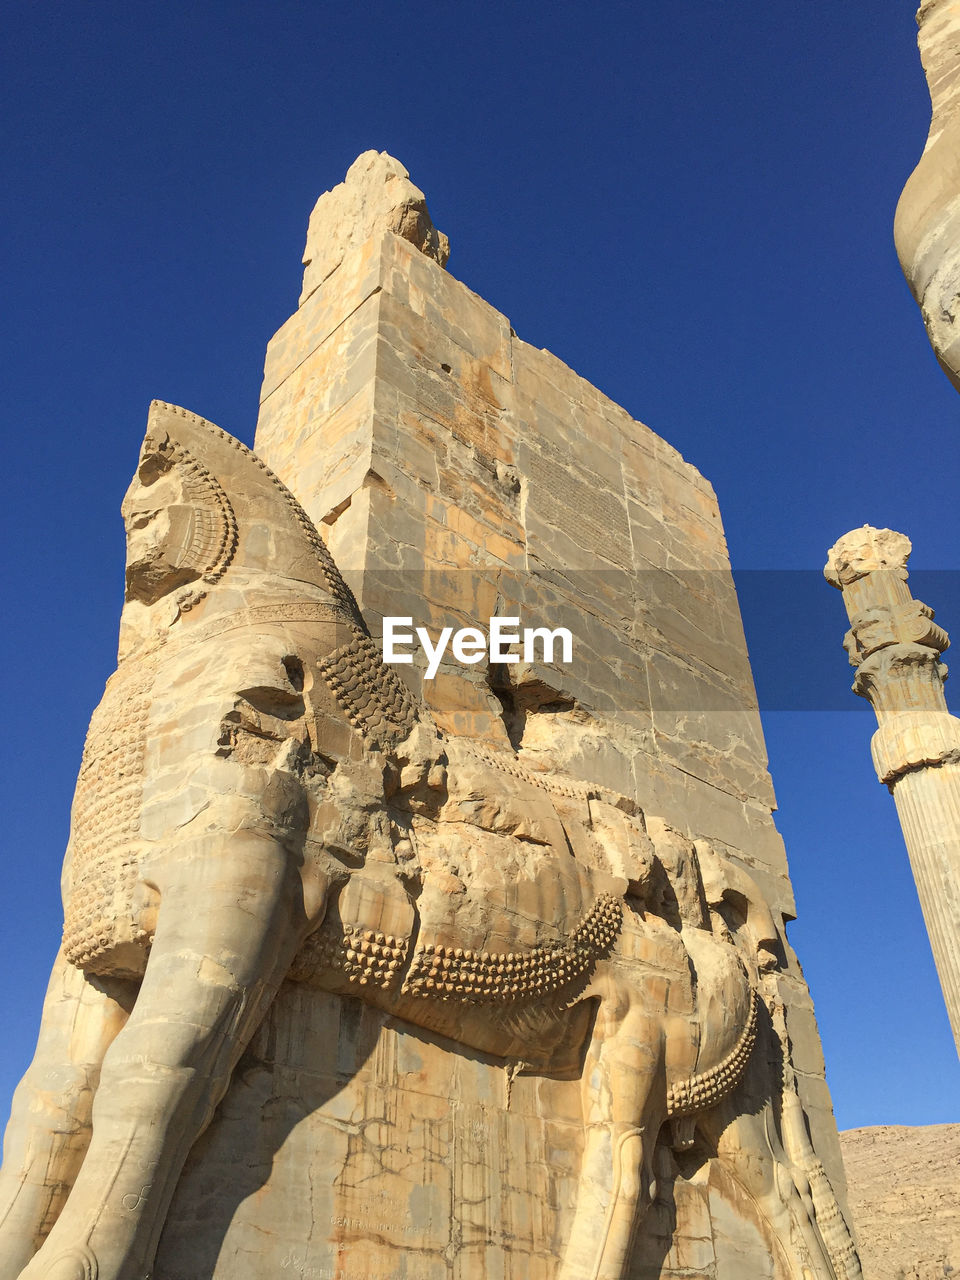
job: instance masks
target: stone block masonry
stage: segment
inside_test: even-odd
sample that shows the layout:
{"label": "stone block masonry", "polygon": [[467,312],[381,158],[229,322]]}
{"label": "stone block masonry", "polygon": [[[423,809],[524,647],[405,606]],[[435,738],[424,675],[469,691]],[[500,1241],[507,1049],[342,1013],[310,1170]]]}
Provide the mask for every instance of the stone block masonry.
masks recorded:
{"label": "stone block masonry", "polygon": [[[18,1280],[278,1280],[791,1280],[862,1280],[845,1212],[842,1168],[810,997],[784,931],[794,906],[719,516],[711,487],[668,445],[551,356],[520,341],[505,318],[443,271],[449,246],[398,161],[366,152],[310,217],[301,306],[269,346],[256,452],[189,410],[155,401],[124,511],[128,555],[118,663],[87,735],[64,866],[65,925],[34,1056],[14,1099],[0,1174],[0,1275]],[[383,662],[381,631],[388,617],[422,641],[411,664]],[[496,637],[495,618],[516,619],[516,641]],[[525,639],[568,636],[550,653]]]}
{"label": "stone block masonry", "polygon": [[[322,196],[311,218],[305,261],[336,261],[320,283],[308,265],[301,304],[268,345],[255,448],[292,488],[325,535],[375,634],[384,615],[410,616],[436,636],[443,627],[486,626],[491,615],[519,615],[527,625],[569,626],[575,638],[574,664],[497,669],[442,666],[435,679],[424,683],[422,667],[401,670],[444,727],[498,750],[512,745],[529,765],[606,785],[737,862],[752,876],[779,919],[793,918],[794,905],[783,845],[771,816],[774,798],[717,500],[710,484],[673,447],[553,356],[518,338],[507,318],[444,270],[448,245],[424,233],[422,194],[413,187],[417,218],[386,208],[397,178],[396,161],[369,152],[355,164],[337,198]],[[787,963],[777,980],[797,1069],[797,1085],[816,1149],[843,1200],[843,1174],[815,1019],[803,977],[784,938]],[[636,1275],[685,1274],[703,1246],[695,1215],[726,1217],[709,1179],[673,1185],[684,1206],[667,1264],[650,1262]],[[359,206],[381,211],[365,238],[354,236],[346,210]]]}

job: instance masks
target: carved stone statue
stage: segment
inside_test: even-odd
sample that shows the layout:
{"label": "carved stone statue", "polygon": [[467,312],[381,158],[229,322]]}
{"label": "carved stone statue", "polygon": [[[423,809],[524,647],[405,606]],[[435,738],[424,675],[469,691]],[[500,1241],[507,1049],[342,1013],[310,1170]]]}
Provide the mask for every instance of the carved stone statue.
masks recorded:
{"label": "carved stone statue", "polygon": [[[783,1246],[785,1275],[823,1280],[860,1276],[855,1253],[821,1169],[818,1175],[786,1064],[781,1088],[750,1113],[736,1095],[762,1024],[769,1052],[790,1057],[768,977],[783,961],[777,927],[751,878],[706,844],[697,846],[611,790],[521,766],[516,757],[441,733],[381,657],[327,548],[292,495],[249,449],[181,408],[154,403],[135,479],[125,499],[127,578],[118,667],[91,722],[77,787],[63,875],[64,936],[47,995],[37,1054],[16,1094],[0,1178],[0,1272],[5,1280],[138,1280],[147,1277],[187,1153],[207,1126],[254,1031],[285,979],[358,998],[436,1036],[503,1061],[509,1071],[570,1075],[581,1080],[584,1155],[558,1276],[562,1280],[623,1280],[637,1229],[654,1195],[658,1136],[682,1153],[699,1125],[743,1163],[742,1177]],[[775,1113],[793,1106],[793,1119],[776,1138]]]}

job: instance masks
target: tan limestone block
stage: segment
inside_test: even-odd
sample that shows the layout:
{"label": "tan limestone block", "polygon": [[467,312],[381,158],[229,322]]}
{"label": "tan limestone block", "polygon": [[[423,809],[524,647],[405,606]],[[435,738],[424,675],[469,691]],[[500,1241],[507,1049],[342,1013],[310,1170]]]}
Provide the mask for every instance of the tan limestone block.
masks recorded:
{"label": "tan limestone block", "polygon": [[296,463],[303,471],[301,489],[308,512],[319,525],[333,506],[351,496],[352,489],[336,480],[346,472],[359,484],[364,476],[350,469],[355,459],[370,459],[369,433],[374,401],[372,383],[377,361],[377,299],[371,297],[322,344],[312,351],[261,406],[258,428],[259,445],[267,464],[285,470]]}
{"label": "tan limestone block", "polygon": [[506,383],[512,381],[513,345],[515,341],[508,319],[462,283],[448,274],[399,236],[384,235],[381,245],[381,287],[385,297],[397,302],[398,312],[422,320],[415,328],[421,333],[431,335],[431,345],[421,349],[431,354],[431,361],[443,362],[446,352],[454,359],[464,354],[490,370]]}
{"label": "tan limestone block", "polygon": [[374,240],[359,246],[344,262],[341,269],[322,291],[314,292],[290,317],[273,336],[267,346],[260,400],[265,402],[276,390],[314,350],[328,340],[338,327],[379,290],[382,266],[380,245]]}
{"label": "tan limestone block", "polygon": [[301,304],[334,273],[353,250],[375,240],[385,231],[396,233],[443,266],[449,257],[449,240],[432,225],[423,193],[410,181],[408,171],[385,152],[368,151],[362,154],[349,169],[343,183],[321,195],[310,217],[303,260],[305,266]]}

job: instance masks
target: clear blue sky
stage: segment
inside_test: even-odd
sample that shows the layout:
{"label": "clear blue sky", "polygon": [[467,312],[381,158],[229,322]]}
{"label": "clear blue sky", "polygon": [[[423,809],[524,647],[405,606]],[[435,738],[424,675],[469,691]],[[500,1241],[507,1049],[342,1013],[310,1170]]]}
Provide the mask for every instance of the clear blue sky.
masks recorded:
{"label": "clear blue sky", "polygon": [[265,342],[296,305],[305,225],[312,204],[365,148],[387,149],[408,167],[453,246],[450,270],[510,317],[522,339],[548,348],[681,450],[716,486],[737,570],[800,915],[790,931],[815,997],[840,1126],[960,1120],[960,1075],[891,800],[872,775],[868,750],[873,714],[849,693],[841,599],[818,577],[829,544],[861,522],[901,529],[914,540],[915,591],[960,638],[960,522],[957,512],[960,400],[937,369],[895,259],[891,229],[895,202],[927,135],[928,99],[915,47],[914,5],[866,0],[718,4],[366,3],[10,3],[0,76],[5,133],[3,170],[5,483],[3,496],[5,705],[0,963],[6,1008],[0,1062],[2,1107],[29,1057],[59,926],[58,875],[85,726],[114,662],[124,554],[118,505],[133,468],[150,398],[173,400],[252,440]]}

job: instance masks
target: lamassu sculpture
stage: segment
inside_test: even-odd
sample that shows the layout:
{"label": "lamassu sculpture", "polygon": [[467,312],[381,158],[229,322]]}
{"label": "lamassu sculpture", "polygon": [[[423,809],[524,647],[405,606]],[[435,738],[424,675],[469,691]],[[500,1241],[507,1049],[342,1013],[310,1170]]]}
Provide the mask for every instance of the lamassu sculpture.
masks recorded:
{"label": "lamassu sculpture", "polygon": [[[0,1178],[0,1272],[5,1280],[135,1280],[148,1276],[184,1160],[223,1096],[245,1046],[286,978],[359,998],[466,1049],[494,1055],[516,1070],[580,1077],[585,1152],[558,1275],[563,1280],[621,1280],[629,1264],[632,1239],[654,1191],[654,1151],[665,1125],[675,1148],[690,1146],[695,1125],[746,1125],[769,1158],[750,1191],[786,1240],[795,1276],[857,1277],[856,1257],[823,1177],[813,1190],[809,1147],[792,1157],[764,1120],[741,1115],[734,1096],[762,1022],[778,1053],[775,1001],[764,1001],[766,975],[782,961],[777,930],[750,876],[601,787],[523,768],[514,756],[443,735],[380,657],[350,591],[299,504],[257,457],[225,433],[181,409],[154,403],[135,479],[122,505],[127,531],[127,580],[118,665],[91,723],[78,782],[63,876],[64,936],[47,995],[37,1054],[16,1094]],[[800,1107],[785,1070],[774,1111]]]}

